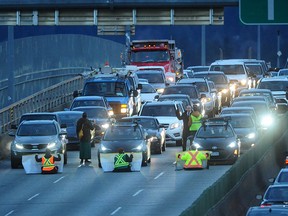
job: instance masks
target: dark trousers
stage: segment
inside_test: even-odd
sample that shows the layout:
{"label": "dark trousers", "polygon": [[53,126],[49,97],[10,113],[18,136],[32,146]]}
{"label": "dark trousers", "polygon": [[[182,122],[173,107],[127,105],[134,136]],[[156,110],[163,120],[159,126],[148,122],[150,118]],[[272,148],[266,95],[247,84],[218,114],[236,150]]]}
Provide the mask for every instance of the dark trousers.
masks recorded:
{"label": "dark trousers", "polygon": [[187,133],[186,131],[182,133],[182,150],[185,151],[186,151],[186,149],[187,137],[189,136],[188,131]]}
{"label": "dark trousers", "polygon": [[52,170],[48,171],[43,171],[43,167],[41,168],[42,172],[42,174],[54,174],[58,173],[58,166],[55,166]]}

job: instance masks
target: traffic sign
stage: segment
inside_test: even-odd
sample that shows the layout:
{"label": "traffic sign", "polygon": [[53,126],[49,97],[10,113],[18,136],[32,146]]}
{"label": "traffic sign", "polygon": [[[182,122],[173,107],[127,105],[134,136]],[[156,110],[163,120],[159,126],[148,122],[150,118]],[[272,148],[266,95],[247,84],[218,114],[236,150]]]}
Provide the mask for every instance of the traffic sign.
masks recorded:
{"label": "traffic sign", "polygon": [[286,0],[239,0],[239,14],[241,22],[245,24],[268,24],[266,25],[275,24],[288,24],[288,17],[287,15],[288,1]]}

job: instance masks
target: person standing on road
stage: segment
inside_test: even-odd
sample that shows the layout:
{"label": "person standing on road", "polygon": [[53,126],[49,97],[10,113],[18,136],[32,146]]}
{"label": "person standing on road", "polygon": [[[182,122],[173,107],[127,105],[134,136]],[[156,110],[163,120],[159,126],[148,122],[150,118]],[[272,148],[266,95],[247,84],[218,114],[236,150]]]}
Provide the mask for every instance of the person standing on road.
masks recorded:
{"label": "person standing on road", "polygon": [[[193,111],[190,116],[188,123],[189,131],[189,137],[190,135],[192,139],[194,139],[194,137],[197,131],[201,126],[201,123],[202,115],[199,111],[199,109],[197,105],[193,105]],[[191,143],[193,140],[190,140]]]}
{"label": "person standing on road", "polygon": [[92,162],[88,160],[91,159],[91,134],[90,130],[93,130],[94,128],[92,124],[87,118],[87,113],[85,112],[83,112],[82,117],[77,121],[76,132],[78,137],[79,132],[82,128],[83,132],[83,134],[82,138],[77,137],[80,139],[80,154],[79,156],[81,161],[80,162],[82,165],[84,158],[86,163],[90,163]]}
{"label": "person standing on road", "polygon": [[182,150],[185,151],[186,151],[186,148],[187,138],[189,135],[189,125],[188,127],[189,118],[191,114],[191,106],[189,105],[187,105],[184,112],[183,111],[182,116],[177,108],[176,113],[176,115],[179,120],[183,120],[183,124],[182,139]]}

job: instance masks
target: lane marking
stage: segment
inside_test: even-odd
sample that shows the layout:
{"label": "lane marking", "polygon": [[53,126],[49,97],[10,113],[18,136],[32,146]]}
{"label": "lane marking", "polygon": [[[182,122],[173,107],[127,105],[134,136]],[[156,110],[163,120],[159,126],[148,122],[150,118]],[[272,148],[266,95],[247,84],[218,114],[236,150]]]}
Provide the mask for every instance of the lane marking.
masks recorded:
{"label": "lane marking", "polygon": [[60,177],[58,180],[57,180],[52,183],[56,183],[63,179],[65,176]]}
{"label": "lane marking", "polygon": [[157,179],[165,173],[163,172],[162,171],[159,175],[154,178],[155,179]]}
{"label": "lane marking", "polygon": [[119,207],[114,211],[109,215],[113,215],[119,211],[122,207]]}
{"label": "lane marking", "polygon": [[11,211],[5,215],[4,216],[12,215],[11,214],[15,211],[13,210]]}
{"label": "lane marking", "polygon": [[138,191],[132,196],[136,196],[141,193],[144,189],[142,189]]}
{"label": "lane marking", "polygon": [[28,199],[28,201],[29,201],[38,196],[39,196],[40,193],[36,194]]}

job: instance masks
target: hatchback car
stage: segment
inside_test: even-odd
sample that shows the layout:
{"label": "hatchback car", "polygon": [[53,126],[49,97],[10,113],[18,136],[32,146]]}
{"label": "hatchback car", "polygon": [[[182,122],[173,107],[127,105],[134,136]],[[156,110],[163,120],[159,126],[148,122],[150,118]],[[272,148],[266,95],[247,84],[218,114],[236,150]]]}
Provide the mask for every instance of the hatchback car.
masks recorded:
{"label": "hatchback car", "polygon": [[126,120],[130,120],[132,122],[136,122],[140,124],[141,124],[148,134],[149,135],[152,137],[150,139],[151,143],[151,153],[161,154],[162,152],[166,150],[166,131],[163,124],[162,126],[157,119],[158,118],[153,117],[143,116],[134,116],[132,117],[126,117],[122,119]]}
{"label": "hatchback car", "polygon": [[214,118],[208,119],[203,121],[201,126],[196,133],[193,141],[191,147],[194,150],[198,150],[211,151],[211,155],[209,163],[224,163],[231,164],[235,163],[240,156],[240,149],[241,143],[237,136],[237,135],[232,126],[229,122],[229,118]]}
{"label": "hatchback car", "polygon": [[256,124],[252,118],[250,114],[227,114],[223,115],[223,114],[219,116],[222,117],[228,117],[232,119],[229,121],[234,129],[237,135],[241,142],[241,153],[248,150],[255,145],[259,136],[259,132]]}
{"label": "hatchback car", "polygon": [[119,148],[123,148],[125,152],[129,153],[138,152],[142,152],[142,166],[147,166],[147,163],[150,163],[151,159],[151,144],[149,135],[141,125],[136,123],[116,122],[109,127],[105,132],[103,137],[100,143],[100,146],[98,150],[98,164],[100,168],[102,167],[101,162],[101,154],[114,153],[118,153]]}
{"label": "hatchback car", "polygon": [[9,133],[9,135],[15,137],[11,145],[11,168],[17,168],[22,162],[22,156],[32,154],[45,154],[46,148],[50,149],[52,153],[57,153],[64,154],[64,164],[68,163],[67,162],[67,155],[66,146],[67,142],[66,135],[67,133],[62,130],[59,125],[55,120],[33,120],[29,121],[23,121],[19,126],[16,133]]}
{"label": "hatchback car", "polygon": [[261,203],[261,206],[265,206],[280,205],[288,205],[288,184],[275,184],[271,185],[266,189],[266,190],[264,194],[263,199]]}

